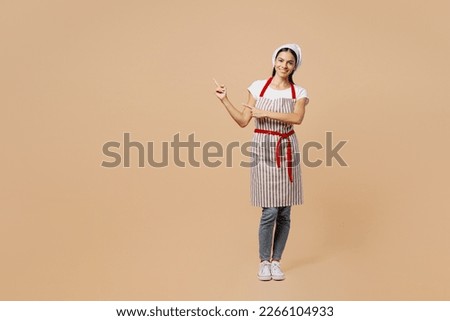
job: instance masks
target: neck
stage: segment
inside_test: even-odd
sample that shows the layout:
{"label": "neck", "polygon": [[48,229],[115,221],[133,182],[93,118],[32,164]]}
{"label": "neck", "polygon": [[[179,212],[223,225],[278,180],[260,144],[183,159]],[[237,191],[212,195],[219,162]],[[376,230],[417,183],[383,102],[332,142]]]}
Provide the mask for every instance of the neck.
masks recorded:
{"label": "neck", "polygon": [[290,82],[288,78],[289,77],[282,77],[277,74],[272,78],[271,84],[277,87],[281,88],[290,86]]}

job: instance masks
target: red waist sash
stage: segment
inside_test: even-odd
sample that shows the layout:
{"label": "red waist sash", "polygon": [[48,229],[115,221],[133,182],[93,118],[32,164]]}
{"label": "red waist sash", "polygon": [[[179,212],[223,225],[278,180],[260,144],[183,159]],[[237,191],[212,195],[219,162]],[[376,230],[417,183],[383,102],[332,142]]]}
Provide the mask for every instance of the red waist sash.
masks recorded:
{"label": "red waist sash", "polygon": [[287,139],[287,163],[288,175],[291,182],[293,182],[292,173],[292,154],[291,143],[289,137],[290,136],[294,134],[295,132],[296,131],[292,130],[286,133],[280,133],[280,132],[261,129],[256,128],[254,131],[256,133],[261,133],[273,135],[280,136],[277,142],[276,149],[276,155],[277,167],[280,167],[281,142],[283,139]]}

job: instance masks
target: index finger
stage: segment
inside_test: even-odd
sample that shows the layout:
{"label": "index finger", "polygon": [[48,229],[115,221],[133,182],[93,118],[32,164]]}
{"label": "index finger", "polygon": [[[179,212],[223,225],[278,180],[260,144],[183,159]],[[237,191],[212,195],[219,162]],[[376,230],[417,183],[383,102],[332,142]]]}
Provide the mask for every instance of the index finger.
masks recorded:
{"label": "index finger", "polygon": [[216,79],[214,77],[213,80],[218,87],[221,87],[218,83]]}

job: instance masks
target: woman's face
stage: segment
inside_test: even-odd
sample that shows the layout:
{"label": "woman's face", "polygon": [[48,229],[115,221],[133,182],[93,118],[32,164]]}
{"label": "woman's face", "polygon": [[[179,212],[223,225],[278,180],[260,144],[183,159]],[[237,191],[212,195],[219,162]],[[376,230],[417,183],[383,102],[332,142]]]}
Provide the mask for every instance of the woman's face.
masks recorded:
{"label": "woman's face", "polygon": [[284,77],[282,78],[287,77],[292,73],[294,72],[295,68],[295,56],[291,53],[287,51],[282,51],[284,52],[280,52],[275,60],[275,69],[279,76]]}

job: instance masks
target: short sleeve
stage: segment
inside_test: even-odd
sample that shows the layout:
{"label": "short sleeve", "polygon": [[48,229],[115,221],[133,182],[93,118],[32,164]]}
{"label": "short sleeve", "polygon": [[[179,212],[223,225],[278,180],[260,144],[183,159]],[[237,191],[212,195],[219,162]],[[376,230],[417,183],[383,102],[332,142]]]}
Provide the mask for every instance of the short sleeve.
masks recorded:
{"label": "short sleeve", "polygon": [[297,90],[297,95],[298,99],[304,98],[306,98],[304,97],[309,98],[308,95],[308,93],[306,89],[301,87]]}
{"label": "short sleeve", "polygon": [[306,104],[310,103],[309,102],[309,98],[308,93],[306,89],[302,87],[299,87],[297,91],[297,99],[306,98]]}
{"label": "short sleeve", "polygon": [[251,93],[255,100],[258,99],[260,91],[261,91],[260,85],[260,81],[256,80],[247,88],[250,93]]}

